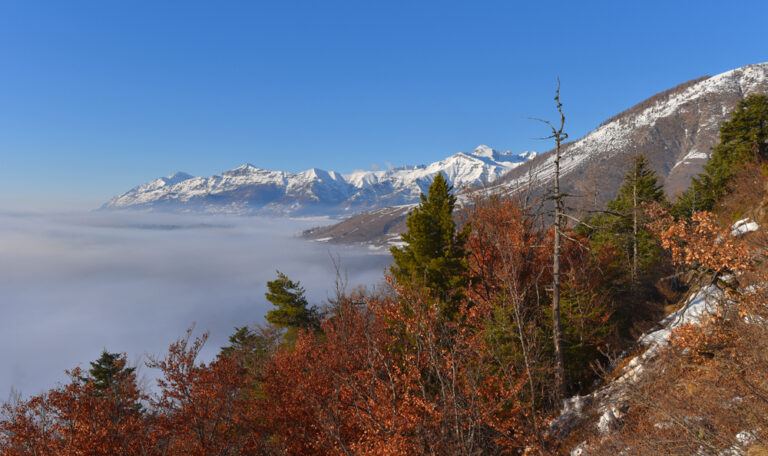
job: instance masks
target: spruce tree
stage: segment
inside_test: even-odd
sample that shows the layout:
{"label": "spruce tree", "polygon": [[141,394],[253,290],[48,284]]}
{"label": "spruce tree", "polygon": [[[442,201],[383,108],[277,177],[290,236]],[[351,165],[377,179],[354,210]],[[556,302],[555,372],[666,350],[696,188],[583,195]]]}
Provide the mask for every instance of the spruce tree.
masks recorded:
{"label": "spruce tree", "polygon": [[95,362],[90,362],[91,368],[88,372],[90,381],[92,380],[97,390],[101,391],[105,391],[117,385],[131,376],[136,369],[132,367],[126,367],[126,361],[124,355],[117,353],[110,353],[104,350],[102,354]]}
{"label": "spruce tree", "polygon": [[751,95],[739,102],[730,120],[723,122],[720,128],[720,143],[712,150],[712,154],[704,169],[704,173],[693,179],[689,188],[679,198],[673,209],[673,213],[679,217],[690,217],[694,211],[711,210],[729,190],[729,184],[734,175],[748,163],[762,161],[768,159],[768,95]]}
{"label": "spruce tree", "polygon": [[607,204],[607,212],[588,219],[578,230],[583,234],[589,234],[594,248],[600,248],[608,243],[614,247],[625,261],[624,267],[628,272],[635,284],[643,274],[648,273],[650,268],[660,253],[653,237],[645,227],[646,218],[642,207],[643,203],[657,202],[667,204],[664,192],[654,171],[649,167],[649,163],[643,155],[637,155],[633,160],[631,168],[627,172],[615,198]]}
{"label": "spruce tree", "polygon": [[407,231],[401,235],[404,246],[390,248],[394,261],[390,268],[392,275],[399,284],[405,286],[414,286],[424,290],[440,300],[445,317],[452,317],[458,309],[458,303],[463,297],[463,290],[466,285],[468,265],[465,250],[465,246],[469,233],[469,226],[457,233],[453,212],[457,199],[451,192],[452,188],[441,174],[437,174],[428,190],[428,195],[421,194],[421,203],[411,211],[406,221]]}
{"label": "spruce tree", "polygon": [[137,385],[134,367],[127,367],[125,354],[111,353],[105,349],[97,360],[90,363],[91,368],[86,376],[80,377],[83,382],[91,382],[94,387],[97,396],[114,400],[117,408],[117,415],[111,419],[121,420],[130,415],[141,413],[143,407],[139,401],[141,394]]}
{"label": "spruce tree", "polygon": [[275,280],[267,282],[268,291],[265,295],[267,300],[277,308],[268,312],[266,316],[267,321],[278,328],[286,330],[284,337],[287,342],[292,343],[298,334],[298,329],[319,329],[320,317],[315,306],[310,307],[305,296],[305,291],[299,282],[294,282],[281,272],[276,270],[278,276]]}
{"label": "spruce tree", "polygon": [[269,325],[267,326],[259,326],[254,330],[247,326],[239,327],[234,328],[236,332],[229,337],[229,345],[222,347],[219,356],[225,357],[232,356],[238,357],[243,366],[252,371],[261,369],[264,363],[279,345],[280,333],[276,326]]}
{"label": "spruce tree", "polygon": [[642,203],[655,202],[666,203],[665,195],[654,171],[649,168],[649,164],[644,156],[640,155],[634,158],[632,168],[628,171],[615,199],[608,204],[608,210],[616,214],[611,231],[618,237],[618,246],[629,260],[630,269],[633,283],[637,282],[641,269],[647,269],[658,254],[654,240],[648,231],[644,229],[645,219]]}

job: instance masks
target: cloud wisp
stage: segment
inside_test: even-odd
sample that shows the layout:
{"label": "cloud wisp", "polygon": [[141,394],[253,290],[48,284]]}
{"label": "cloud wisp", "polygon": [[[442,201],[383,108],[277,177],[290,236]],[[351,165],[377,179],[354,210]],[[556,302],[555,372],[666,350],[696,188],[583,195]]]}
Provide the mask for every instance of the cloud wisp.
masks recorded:
{"label": "cloud wisp", "polygon": [[12,388],[25,394],[36,394],[65,379],[64,370],[79,365],[85,368],[104,350],[127,353],[129,360],[136,360],[143,354],[159,355],[193,323],[199,331],[210,331],[210,339],[201,357],[211,359],[236,327],[261,321],[270,305],[264,297],[266,281],[274,279],[276,268],[303,284],[312,303],[321,304],[332,292],[335,272],[330,255],[339,256],[352,284],[373,285],[380,281],[389,257],[363,248],[332,247],[299,239],[295,235],[317,221],[280,219],[95,213],[82,215],[0,215],[0,348],[0,400],[5,399]]}

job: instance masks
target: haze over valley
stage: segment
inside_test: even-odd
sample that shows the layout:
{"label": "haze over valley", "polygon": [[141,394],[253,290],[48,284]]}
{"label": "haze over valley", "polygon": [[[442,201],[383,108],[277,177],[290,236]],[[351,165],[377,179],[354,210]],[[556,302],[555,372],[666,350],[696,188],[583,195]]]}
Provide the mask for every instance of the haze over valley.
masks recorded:
{"label": "haze over valley", "polygon": [[303,230],[322,222],[318,219],[281,219],[265,217],[183,216],[165,214],[115,213],[28,214],[4,213],[0,215],[0,286],[3,316],[0,320],[0,382],[0,396],[6,400],[11,388],[26,394],[36,394],[65,378],[64,371],[98,357],[102,349],[128,353],[131,362],[138,364],[145,353],[159,355],[193,323],[198,334],[210,330],[210,339],[201,356],[210,360],[227,341],[235,326],[261,323],[269,305],[264,296],[267,281],[275,278],[275,268],[302,282],[312,304],[321,305],[333,292],[335,273],[331,256],[339,258],[351,284],[376,285],[391,258],[383,252],[362,247],[341,247],[309,242],[296,237]]}

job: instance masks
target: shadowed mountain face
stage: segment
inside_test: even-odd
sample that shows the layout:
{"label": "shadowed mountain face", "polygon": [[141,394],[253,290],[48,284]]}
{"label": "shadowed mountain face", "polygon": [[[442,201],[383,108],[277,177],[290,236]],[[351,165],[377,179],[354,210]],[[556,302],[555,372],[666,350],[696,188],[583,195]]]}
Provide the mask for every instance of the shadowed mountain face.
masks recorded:
{"label": "shadowed mountain face", "polygon": [[336,224],[309,229],[303,233],[303,237],[321,242],[348,244],[369,244],[379,248],[397,244],[400,240],[400,234],[406,230],[405,221],[414,205],[403,205],[390,207],[364,212]]}
{"label": "shadowed mountain face", "polygon": [[461,152],[426,166],[404,167],[381,171],[358,171],[346,175],[314,168],[298,174],[260,169],[248,164],[212,177],[195,177],[182,173],[160,178],[137,187],[108,201],[101,209],[142,209],[150,211],[288,215],[347,215],[394,205],[410,204],[418,201],[421,193],[426,191],[435,175],[442,173],[455,188],[488,184],[536,155],[530,152],[519,155],[494,150],[486,146],[480,146],[470,153]]}
{"label": "shadowed mountain face", "polygon": [[[660,93],[613,117],[581,139],[565,144],[562,150],[561,171],[561,184],[563,191],[570,195],[567,204],[575,211],[602,209],[615,195],[629,166],[631,157],[637,154],[644,154],[659,177],[669,198],[673,199],[690,184],[691,178],[701,173],[713,147],[717,144],[720,124],[727,119],[740,100],[751,94],[768,94],[768,62],[739,68],[716,76],[699,78]],[[553,150],[539,155],[494,181],[485,191],[493,192],[531,190],[533,197],[544,197],[551,186],[553,175]],[[368,243],[387,243],[397,239],[396,232],[390,231],[381,235],[379,227],[370,227]],[[359,243],[363,236],[361,219],[353,218],[344,222],[348,226],[358,226],[354,241]],[[328,226],[322,233],[308,233],[309,238],[326,237],[335,230]],[[376,223],[394,227],[399,226],[380,216]],[[330,237],[329,242],[346,242],[350,237]],[[567,104],[564,109],[567,118]]]}

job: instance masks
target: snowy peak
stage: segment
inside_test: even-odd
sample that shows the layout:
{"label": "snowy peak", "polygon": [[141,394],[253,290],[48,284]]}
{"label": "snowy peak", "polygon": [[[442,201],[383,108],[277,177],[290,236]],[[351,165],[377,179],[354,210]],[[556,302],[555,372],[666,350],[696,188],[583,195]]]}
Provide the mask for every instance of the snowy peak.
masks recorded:
{"label": "snowy peak", "polygon": [[163,187],[175,185],[176,184],[192,178],[193,176],[182,172],[178,172],[173,174],[159,178],[132,189],[132,191],[144,192],[158,189]]}
{"label": "snowy peak", "polygon": [[517,155],[519,156],[520,161],[524,161],[532,159],[536,157],[538,152],[534,151],[525,151]]}
{"label": "snowy peak", "polygon": [[489,158],[493,159],[497,153],[494,149],[489,147],[485,145],[480,145],[471,152],[471,156],[472,155],[479,157]]}
{"label": "snowy peak", "polygon": [[[499,151],[485,145],[480,145],[471,152],[469,155],[480,158],[489,159],[498,162],[521,162],[526,160],[532,158],[530,150],[520,154],[515,154],[510,151]],[[535,152],[532,153],[535,157]]]}
{"label": "snowy peak", "polygon": [[510,151],[499,151],[485,145],[480,145],[467,155],[471,157],[480,159],[490,163],[521,163],[536,157],[536,152],[530,151],[526,151],[522,153],[516,154]]}
{"label": "snowy peak", "polygon": [[343,177],[338,173],[331,171],[330,172],[320,169],[316,168],[312,168],[297,174],[306,179],[315,180],[326,183],[343,181]]}
{"label": "snowy peak", "polygon": [[312,168],[297,174],[261,169],[247,163],[237,168],[209,177],[195,177],[182,173],[157,179],[111,199],[101,209],[138,208],[150,210],[220,212],[243,214],[314,215],[354,214],[364,210],[371,210],[392,205],[410,204],[418,201],[421,193],[426,191],[434,176],[441,172],[455,189],[490,183],[517,166],[533,157],[530,153],[520,156],[507,152],[499,152],[487,146],[480,146],[470,153],[460,152],[433,164],[372,171],[357,171],[345,175],[332,171]]}
{"label": "snowy peak", "polygon": [[172,185],[185,180],[190,179],[194,176],[183,172],[178,172],[160,179],[162,179],[165,181],[166,185]]}
{"label": "snowy peak", "polygon": [[228,171],[223,172],[222,175],[233,176],[243,176],[257,173],[262,170],[248,163],[246,163],[238,167]]}

